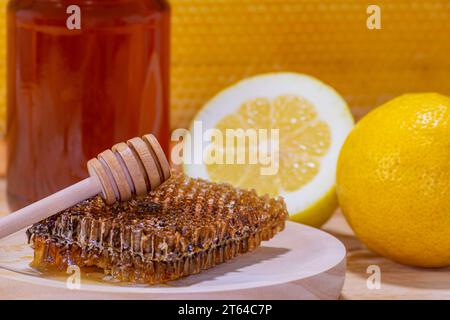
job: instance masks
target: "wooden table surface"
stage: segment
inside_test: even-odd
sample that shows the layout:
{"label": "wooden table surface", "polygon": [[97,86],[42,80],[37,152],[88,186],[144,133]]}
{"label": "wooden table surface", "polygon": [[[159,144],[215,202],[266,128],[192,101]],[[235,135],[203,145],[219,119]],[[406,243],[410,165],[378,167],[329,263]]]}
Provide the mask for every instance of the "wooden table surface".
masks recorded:
{"label": "wooden table surface", "polygon": [[[330,233],[342,241],[347,249],[347,270],[346,279],[342,295],[342,299],[450,299],[450,268],[432,269],[425,269],[406,266],[393,262],[378,255],[370,251],[357,239],[340,212],[337,212],[327,224],[322,228],[326,231]],[[367,285],[368,279],[373,273],[368,273],[368,268],[372,266],[378,266],[380,270],[381,280],[381,284],[379,289],[369,289]]]}
{"label": "wooden table surface", "polygon": [[[341,298],[344,299],[450,299],[450,268],[434,269],[423,269],[404,266],[388,260],[377,255],[368,250],[354,235],[340,212],[337,212],[323,228],[326,231],[335,236],[343,242],[346,247],[348,252],[347,259],[347,270],[346,279]],[[368,273],[368,267],[375,266],[379,268],[380,272],[380,289],[369,289],[367,282],[372,273]],[[8,213],[5,192],[6,194],[6,186],[5,177],[0,177],[0,216]],[[0,141],[0,176],[4,175],[4,147]],[[9,284],[3,284],[3,280],[0,280],[0,300],[2,297],[2,284],[6,286]],[[10,291],[11,285],[8,286],[8,297],[12,296]]]}

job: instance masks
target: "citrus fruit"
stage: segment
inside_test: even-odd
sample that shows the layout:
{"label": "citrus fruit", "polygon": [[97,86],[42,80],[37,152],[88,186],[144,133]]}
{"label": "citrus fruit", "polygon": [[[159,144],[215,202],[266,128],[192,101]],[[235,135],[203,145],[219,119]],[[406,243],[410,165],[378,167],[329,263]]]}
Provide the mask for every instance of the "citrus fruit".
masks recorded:
{"label": "citrus fruit", "polygon": [[343,146],[338,162],[337,177],[337,191],[340,205],[345,216],[358,237],[372,250],[401,263],[425,267],[437,267],[450,265],[450,98],[434,93],[404,95],[390,101],[371,112],[356,125]]}
{"label": "citrus fruit", "polygon": [[[191,128],[191,134],[195,129],[195,123],[201,123],[204,131],[214,129],[224,138],[211,140],[204,150],[210,150],[213,146],[214,161],[208,161],[208,155],[204,157],[204,162],[200,164],[184,164],[184,170],[189,175],[219,182],[226,182],[244,189],[255,189],[259,195],[284,196],[292,220],[315,226],[319,226],[325,222],[337,207],[337,199],[335,193],[335,178],[337,157],[344,141],[353,126],[353,119],[345,102],[334,90],[316,79],[305,75],[292,73],[273,73],[256,76],[242,81],[224,90],[208,102],[195,118]],[[239,144],[230,132],[236,132],[240,130],[248,134],[245,144]],[[241,154],[241,162],[236,161]]]}

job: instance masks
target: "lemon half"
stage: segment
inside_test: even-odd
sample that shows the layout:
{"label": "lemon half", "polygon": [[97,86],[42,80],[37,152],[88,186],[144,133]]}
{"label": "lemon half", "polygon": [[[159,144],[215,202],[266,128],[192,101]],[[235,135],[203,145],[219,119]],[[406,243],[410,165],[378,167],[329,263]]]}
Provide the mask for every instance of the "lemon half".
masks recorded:
{"label": "lemon half", "polygon": [[[244,189],[255,189],[259,195],[282,196],[285,200],[292,220],[318,227],[325,222],[337,207],[335,191],[335,177],[338,154],[345,139],[354,125],[354,121],[345,102],[337,92],[317,79],[302,74],[290,73],[271,73],[246,79],[222,91],[212,99],[199,111],[190,128],[192,137],[195,133],[195,123],[200,123],[204,132],[213,129],[222,133],[223,139],[208,139],[204,151],[203,163],[184,163],[184,170],[188,175],[218,182],[225,182]],[[255,133],[256,141],[250,133],[246,138],[246,145],[239,144],[236,139],[227,144],[235,136],[228,131],[236,133],[240,131]],[[238,163],[238,154],[244,155]],[[257,157],[262,154],[262,159]]]}

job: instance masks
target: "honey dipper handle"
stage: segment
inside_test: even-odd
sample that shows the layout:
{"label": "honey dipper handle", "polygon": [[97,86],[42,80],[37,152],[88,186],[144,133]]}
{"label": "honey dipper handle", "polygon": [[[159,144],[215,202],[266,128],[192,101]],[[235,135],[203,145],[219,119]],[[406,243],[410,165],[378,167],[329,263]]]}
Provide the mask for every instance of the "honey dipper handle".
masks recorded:
{"label": "honey dipper handle", "polygon": [[80,202],[99,194],[102,190],[101,184],[97,177],[91,177],[84,180],[58,192],[19,210],[3,218],[0,218],[0,239],[12,234],[22,229],[49,217]]}

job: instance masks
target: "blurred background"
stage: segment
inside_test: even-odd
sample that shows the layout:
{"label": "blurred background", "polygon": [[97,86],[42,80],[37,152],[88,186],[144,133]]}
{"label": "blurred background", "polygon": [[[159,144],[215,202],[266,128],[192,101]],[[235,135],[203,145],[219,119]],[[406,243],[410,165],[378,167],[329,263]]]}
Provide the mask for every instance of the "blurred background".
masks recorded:
{"label": "blurred background", "polygon": [[[446,94],[450,94],[450,83],[448,79],[450,64],[450,0],[392,0],[384,1],[338,0],[171,0],[172,10],[171,120],[171,128],[186,127],[199,108],[218,91],[244,77],[263,72],[286,70],[308,73],[326,82],[338,90],[351,106],[354,115],[358,118],[387,99],[405,92],[422,91],[436,91]],[[0,0],[0,137],[5,135],[6,95],[6,12],[7,0]],[[381,7],[381,30],[369,30],[366,26],[367,8],[371,3]]]}
{"label": "blurred background", "polygon": [[[394,0],[380,1],[344,0],[172,0],[173,11],[172,48],[172,127],[186,126],[199,107],[209,98],[228,85],[244,77],[263,72],[287,70],[310,74],[329,84],[344,96],[357,118],[394,96],[407,92],[422,91],[435,91],[446,94],[450,93],[449,69],[450,65],[450,0]],[[381,8],[381,30],[370,30],[366,27],[367,7],[373,3]]]}

